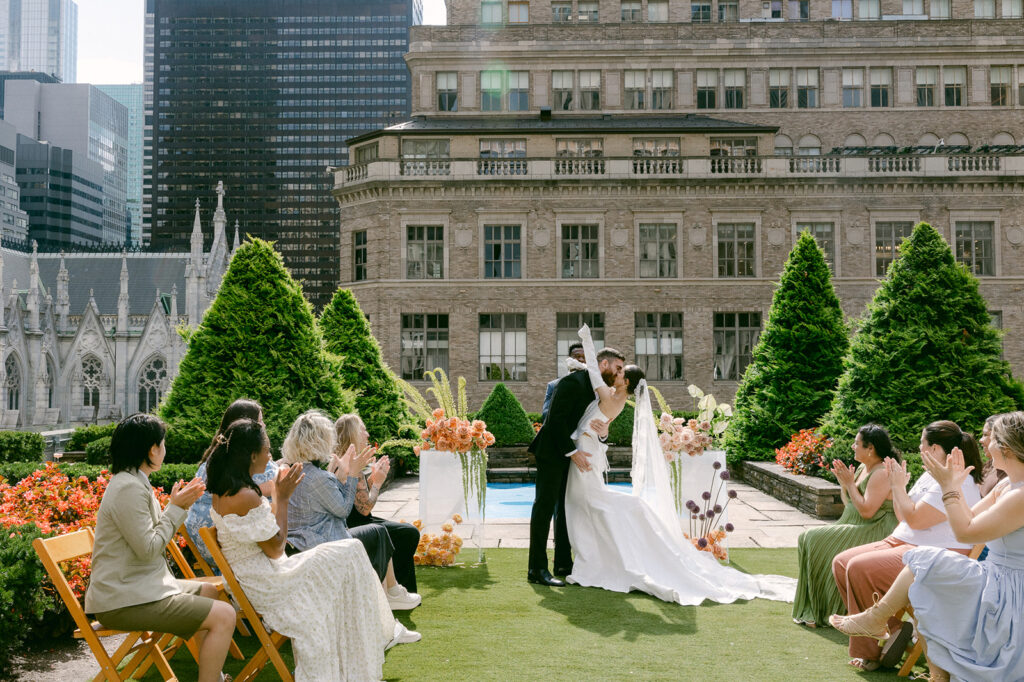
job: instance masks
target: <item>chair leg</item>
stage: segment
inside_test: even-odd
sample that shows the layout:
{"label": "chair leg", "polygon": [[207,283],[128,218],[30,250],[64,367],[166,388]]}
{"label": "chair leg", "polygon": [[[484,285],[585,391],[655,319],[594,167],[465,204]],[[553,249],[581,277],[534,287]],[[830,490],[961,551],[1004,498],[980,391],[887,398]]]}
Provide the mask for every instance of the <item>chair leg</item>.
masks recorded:
{"label": "chair leg", "polygon": [[251,636],[252,633],[246,625],[243,617],[241,613],[238,613],[236,620],[236,628],[242,635],[246,637]]}
{"label": "chair leg", "polygon": [[917,661],[918,661],[923,652],[923,646],[919,638],[910,650],[903,665],[898,673],[898,676],[903,677],[908,677]]}
{"label": "chair leg", "polygon": [[244,656],[240,649],[232,638],[229,648],[229,653],[233,659],[238,660],[243,660]]}
{"label": "chair leg", "polygon": [[279,649],[288,638],[276,632],[271,635],[275,647],[273,651],[268,653],[273,664],[280,678],[284,682],[295,682],[292,673],[287,666],[281,656]]}
{"label": "chair leg", "polygon": [[[93,678],[93,682],[118,682],[122,679],[117,672],[117,667],[127,654],[136,647],[142,645],[137,644],[144,633],[136,632],[128,635],[112,655],[106,656],[104,647],[104,655],[102,659],[94,650],[94,655],[101,667],[100,672]],[[97,644],[102,648],[102,644],[97,637]]]}
{"label": "chair leg", "polygon": [[235,682],[248,682],[256,677],[265,666],[268,661],[268,656],[265,648],[262,648],[256,652],[250,660],[238,674],[234,678]]}

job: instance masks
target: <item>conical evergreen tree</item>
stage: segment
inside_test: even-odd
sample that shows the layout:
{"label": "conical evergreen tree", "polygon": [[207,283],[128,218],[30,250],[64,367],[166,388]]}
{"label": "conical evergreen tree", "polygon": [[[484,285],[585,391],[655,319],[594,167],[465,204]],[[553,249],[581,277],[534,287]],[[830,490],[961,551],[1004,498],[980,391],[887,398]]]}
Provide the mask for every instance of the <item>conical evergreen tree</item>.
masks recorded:
{"label": "conical evergreen tree", "polygon": [[828,411],[843,367],[842,362],[848,347],[848,339],[841,309],[822,250],[807,231],[801,233],[785,265],[776,289],[766,325],[737,391],[733,417],[726,433],[725,444],[730,461],[774,459],[774,449],[785,444],[794,432],[817,425]]}
{"label": "conical evergreen tree", "polygon": [[[179,460],[196,458],[216,431],[225,408],[235,399],[246,397],[258,401],[264,408],[264,419],[273,447],[279,447],[296,416],[315,407],[333,416],[352,409],[353,401],[338,379],[339,363],[325,351],[322,337],[308,302],[270,243],[255,238],[243,244],[234,255],[216,297],[199,326],[189,335],[187,352],[180,365],[179,372],[160,412],[169,425],[168,455]],[[183,452],[172,452],[171,443],[182,444]]]}
{"label": "conical evergreen tree", "polygon": [[519,444],[527,444],[531,443],[535,434],[533,427],[521,404],[515,396],[503,383],[499,382],[494,387],[480,409],[474,417],[487,423],[487,429],[495,436],[495,446],[500,447]]}
{"label": "conical evergreen tree", "polygon": [[328,351],[342,358],[341,380],[343,385],[356,392],[355,406],[369,433],[371,442],[383,442],[397,436],[401,425],[413,421],[406,409],[401,392],[390,369],[384,363],[379,345],[373,336],[368,322],[351,291],[347,289],[339,289],[321,314],[320,324]]}
{"label": "conical evergreen tree", "polygon": [[1011,376],[1009,364],[1001,357],[1000,335],[991,325],[986,302],[979,292],[977,279],[962,265],[956,263],[948,245],[932,226],[921,222],[900,248],[900,256],[890,267],[853,340],[824,431],[844,443],[852,442],[857,428],[870,421],[886,425],[895,444],[905,452],[916,452],[922,428],[935,419],[949,419],[977,435],[987,416],[1020,408],[1024,401],[1024,387]]}

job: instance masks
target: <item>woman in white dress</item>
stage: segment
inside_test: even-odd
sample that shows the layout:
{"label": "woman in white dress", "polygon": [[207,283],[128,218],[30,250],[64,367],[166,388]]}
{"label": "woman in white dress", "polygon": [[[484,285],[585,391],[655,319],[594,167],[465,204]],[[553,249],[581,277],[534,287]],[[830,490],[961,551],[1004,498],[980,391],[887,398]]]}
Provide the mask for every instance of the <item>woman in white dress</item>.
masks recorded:
{"label": "woman in white dress", "polygon": [[262,424],[248,419],[235,421],[219,439],[209,459],[207,488],[213,495],[211,516],[223,551],[246,594],[269,628],[291,638],[296,666],[296,681],[336,682],[381,680],[385,649],[397,643],[419,640],[419,634],[410,631],[394,619],[381,585],[361,543],[354,539],[337,540],[287,558],[284,553],[287,530],[288,500],[303,477],[302,468],[282,466],[277,473],[271,506],[261,494],[251,475],[265,470],[271,448]]}
{"label": "woman in white dress", "polygon": [[[708,553],[697,550],[684,536],[671,498],[667,465],[658,439],[643,372],[634,365],[628,366],[609,388],[598,371],[594,346],[587,326],[580,330],[592,384],[597,397],[583,414],[573,438],[578,449],[590,455],[588,471],[570,465],[565,504],[568,533],[576,556],[567,582],[619,592],[642,591],[659,598],[684,605],[696,605],[708,600],[723,603],[758,597],[792,602],[796,584],[795,578],[749,575],[721,564]],[[622,411],[628,395],[636,394],[633,446],[633,495],[605,485],[603,474],[607,469],[606,446],[601,443],[590,424],[595,419],[611,421]]]}

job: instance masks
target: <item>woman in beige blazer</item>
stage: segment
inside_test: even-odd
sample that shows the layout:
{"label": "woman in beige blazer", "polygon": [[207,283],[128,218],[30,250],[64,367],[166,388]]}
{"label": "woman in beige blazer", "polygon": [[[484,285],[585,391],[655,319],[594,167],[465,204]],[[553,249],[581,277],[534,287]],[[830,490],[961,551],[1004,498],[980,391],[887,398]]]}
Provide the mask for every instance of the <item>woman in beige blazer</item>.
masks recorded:
{"label": "woman in beige blazer", "polygon": [[99,622],[107,628],[131,631],[148,630],[169,633],[185,638],[196,636],[200,644],[198,682],[216,682],[223,679],[221,671],[230,644],[235,622],[235,613],[230,604],[216,599],[216,591],[212,585],[173,578],[168,568],[164,554],[167,544],[185,518],[188,509],[204,491],[205,485],[197,479],[185,484],[180,481],[173,486],[167,507],[162,512],[148,480],[149,474],[161,468],[165,454],[164,436],[167,427],[152,414],[136,414],[123,419],[115,429],[110,445],[113,475],[104,494],[97,516],[90,582],[85,597],[85,612],[94,614]]}

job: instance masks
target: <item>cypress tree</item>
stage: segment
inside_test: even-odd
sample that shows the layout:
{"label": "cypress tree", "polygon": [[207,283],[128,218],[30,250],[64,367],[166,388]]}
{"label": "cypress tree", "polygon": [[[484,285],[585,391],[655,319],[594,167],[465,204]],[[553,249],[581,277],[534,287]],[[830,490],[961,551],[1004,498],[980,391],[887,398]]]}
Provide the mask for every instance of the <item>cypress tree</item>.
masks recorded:
{"label": "cypress tree", "polygon": [[977,436],[988,415],[1019,409],[1024,402],[1024,387],[1011,376],[1009,364],[1003,360],[999,333],[992,327],[986,302],[979,292],[977,279],[961,264],[956,263],[949,246],[934,228],[921,222],[900,248],[900,257],[893,263],[870,305],[852,342],[839,387],[824,425],[825,433],[845,443],[852,442],[857,429],[868,421],[886,425],[896,446],[906,453],[916,453],[922,428],[936,419],[950,419]]}
{"label": "cypress tree", "polygon": [[841,309],[831,281],[831,273],[821,248],[807,231],[801,233],[785,265],[775,292],[765,328],[752,354],[752,363],[747,367],[736,395],[733,417],[726,433],[725,444],[730,461],[774,459],[774,449],[783,445],[799,430],[815,426],[828,411],[842,370],[843,357],[849,345]]}
{"label": "cypress tree", "polygon": [[[273,447],[279,447],[295,418],[304,411],[317,408],[333,417],[352,408],[351,394],[338,382],[339,362],[325,351],[322,337],[311,308],[300,287],[285,268],[281,257],[267,241],[254,239],[243,244],[234,255],[216,297],[197,328],[188,333],[188,350],[179,367],[179,372],[162,407],[161,416],[169,423],[168,456],[173,460],[195,461],[216,431],[225,408],[235,399],[245,397],[258,401],[264,408],[264,419]],[[172,453],[172,444],[181,449]]]}
{"label": "cypress tree", "polygon": [[379,345],[373,336],[368,322],[351,291],[346,289],[339,289],[321,314],[320,324],[328,351],[342,358],[340,379],[343,385],[356,392],[355,406],[367,429],[371,442],[384,442],[397,436],[401,425],[413,421],[407,411],[394,375],[384,363]]}
{"label": "cypress tree", "polygon": [[527,444],[531,443],[535,434],[533,427],[522,406],[516,397],[503,383],[499,382],[494,387],[480,409],[474,417],[487,423],[487,429],[495,436],[495,446],[500,447],[519,444]]}

